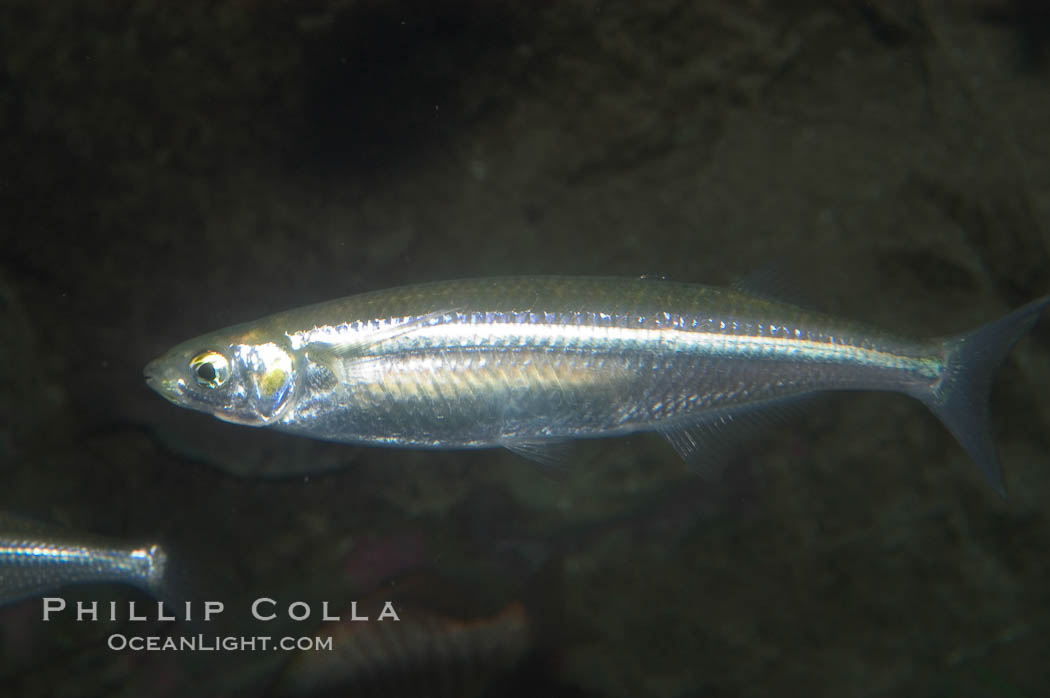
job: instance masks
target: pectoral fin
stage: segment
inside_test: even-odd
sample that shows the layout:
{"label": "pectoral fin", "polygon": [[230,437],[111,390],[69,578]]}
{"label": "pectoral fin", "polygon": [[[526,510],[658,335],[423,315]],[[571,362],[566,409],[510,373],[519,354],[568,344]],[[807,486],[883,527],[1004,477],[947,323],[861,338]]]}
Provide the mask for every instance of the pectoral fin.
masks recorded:
{"label": "pectoral fin", "polygon": [[399,338],[411,333],[436,324],[441,320],[455,314],[458,309],[449,309],[425,314],[407,321],[376,328],[369,331],[360,333],[360,337],[356,337],[343,341],[326,342],[317,340],[310,343],[311,351],[327,353],[342,358],[350,356],[366,355],[372,352],[375,346],[384,342]]}

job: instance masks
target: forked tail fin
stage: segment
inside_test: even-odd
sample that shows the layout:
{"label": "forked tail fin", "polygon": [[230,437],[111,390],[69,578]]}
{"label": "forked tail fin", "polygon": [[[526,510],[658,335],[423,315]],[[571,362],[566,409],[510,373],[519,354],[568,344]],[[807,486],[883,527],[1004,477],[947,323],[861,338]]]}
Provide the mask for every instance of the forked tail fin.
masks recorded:
{"label": "forked tail fin", "polygon": [[1002,497],[1006,497],[1005,485],[990,427],[989,404],[992,382],[999,367],[1016,342],[1032,328],[1041,313],[1050,303],[1050,296],[1044,296],[997,320],[966,333],[947,338],[943,341],[945,360],[943,376],[931,392],[919,396],[947,427],[982,470],[986,480]]}

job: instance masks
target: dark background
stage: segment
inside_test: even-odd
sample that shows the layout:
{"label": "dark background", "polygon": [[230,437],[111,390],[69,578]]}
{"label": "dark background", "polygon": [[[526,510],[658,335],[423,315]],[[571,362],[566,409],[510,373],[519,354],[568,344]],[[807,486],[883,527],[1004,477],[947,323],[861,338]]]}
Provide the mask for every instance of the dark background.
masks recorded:
{"label": "dark background", "polygon": [[[230,425],[168,405],[144,385],[144,363],[191,336],[278,310],[381,287],[446,278],[529,273],[667,276],[720,285],[772,263],[812,288],[822,308],[911,334],[934,335],[974,327],[1050,290],[1050,15],[1037,0],[534,2],[264,1],[95,3],[9,0],[0,4],[0,358],[0,509],[125,539],[160,539],[174,551],[191,597],[242,600],[265,594],[310,599],[398,598],[451,617],[484,616],[522,599],[534,623],[534,651],[490,695],[664,696],[881,695],[1031,696],[1049,681],[1050,321],[1016,348],[1001,373],[991,405],[1010,498],[1001,502],[945,429],[918,402],[881,393],[838,396],[793,424],[756,435],[715,484],[692,475],[663,441],[648,435],[578,445],[571,464],[556,474],[504,452],[418,452],[332,446]],[[268,690],[280,662],[272,657],[119,654],[104,649],[114,623],[43,625],[33,600],[0,611],[0,684],[20,695],[256,694]],[[270,630],[244,620],[224,631],[255,634]]]}

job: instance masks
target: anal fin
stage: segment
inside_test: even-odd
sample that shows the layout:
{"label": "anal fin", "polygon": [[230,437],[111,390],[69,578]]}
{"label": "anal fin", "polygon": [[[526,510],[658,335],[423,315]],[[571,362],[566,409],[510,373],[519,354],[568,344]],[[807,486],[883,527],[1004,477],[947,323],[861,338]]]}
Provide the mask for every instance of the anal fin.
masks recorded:
{"label": "anal fin", "polygon": [[744,447],[746,443],[770,428],[787,422],[799,415],[803,406],[811,402],[814,394],[801,397],[785,398],[705,413],[695,420],[657,428],[659,432],[663,435],[681,457],[704,478],[716,478],[721,472],[735,453]]}
{"label": "anal fin", "polygon": [[514,453],[527,459],[549,467],[566,465],[569,461],[571,442],[563,439],[541,440],[513,440],[507,439],[500,444]]}

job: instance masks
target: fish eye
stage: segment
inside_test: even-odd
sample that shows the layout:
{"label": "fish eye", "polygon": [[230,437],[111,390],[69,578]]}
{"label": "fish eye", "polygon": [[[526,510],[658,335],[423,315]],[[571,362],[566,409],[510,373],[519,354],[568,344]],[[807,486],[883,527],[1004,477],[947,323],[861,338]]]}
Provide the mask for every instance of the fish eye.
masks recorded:
{"label": "fish eye", "polygon": [[190,371],[200,385],[210,388],[217,388],[225,384],[229,377],[229,363],[223,354],[213,351],[204,351],[192,358],[189,364]]}

